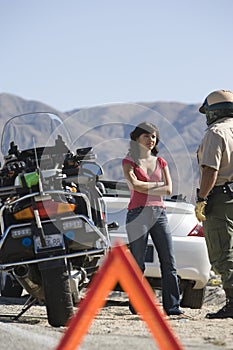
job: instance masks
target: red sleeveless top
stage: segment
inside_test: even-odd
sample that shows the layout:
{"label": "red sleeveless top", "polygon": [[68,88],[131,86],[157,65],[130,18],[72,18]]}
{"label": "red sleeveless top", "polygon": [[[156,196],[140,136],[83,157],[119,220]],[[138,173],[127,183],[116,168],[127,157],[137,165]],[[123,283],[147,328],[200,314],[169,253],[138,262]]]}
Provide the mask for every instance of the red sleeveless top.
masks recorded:
{"label": "red sleeveless top", "polygon": [[[122,165],[126,164],[130,164],[134,168],[134,172],[138,180],[146,182],[157,182],[162,181],[162,169],[166,167],[167,165],[167,161],[160,157],[157,158],[157,165],[155,171],[150,175],[147,174],[141,167],[136,165],[133,160],[130,156],[126,156],[122,161]],[[134,190],[130,190],[131,195],[130,197],[130,201],[128,206],[128,210],[129,210],[142,206],[156,206],[165,207],[165,206],[163,202],[162,196],[154,195],[147,194],[138,192]]]}

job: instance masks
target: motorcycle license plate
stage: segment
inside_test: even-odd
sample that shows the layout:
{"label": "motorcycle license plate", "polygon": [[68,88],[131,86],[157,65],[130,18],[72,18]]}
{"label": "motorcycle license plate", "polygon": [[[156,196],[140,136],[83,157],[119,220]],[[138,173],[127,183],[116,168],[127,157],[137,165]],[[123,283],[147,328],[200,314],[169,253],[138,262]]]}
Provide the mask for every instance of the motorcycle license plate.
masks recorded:
{"label": "motorcycle license plate", "polygon": [[58,247],[62,247],[63,245],[63,235],[61,234],[55,234],[51,235],[47,235],[45,236],[46,246],[42,246],[42,244],[40,238],[41,237],[36,237],[35,240],[36,248],[38,249],[42,249]]}

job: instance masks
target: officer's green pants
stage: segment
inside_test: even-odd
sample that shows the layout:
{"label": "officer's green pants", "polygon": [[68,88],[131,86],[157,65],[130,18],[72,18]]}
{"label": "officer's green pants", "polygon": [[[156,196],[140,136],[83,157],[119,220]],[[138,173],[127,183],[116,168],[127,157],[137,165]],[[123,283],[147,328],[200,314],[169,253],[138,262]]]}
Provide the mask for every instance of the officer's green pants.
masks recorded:
{"label": "officer's green pants", "polygon": [[233,199],[230,199],[229,194],[216,194],[209,200],[206,212],[206,221],[203,222],[204,231],[210,262],[214,271],[221,275],[223,286],[227,297],[233,298]]}

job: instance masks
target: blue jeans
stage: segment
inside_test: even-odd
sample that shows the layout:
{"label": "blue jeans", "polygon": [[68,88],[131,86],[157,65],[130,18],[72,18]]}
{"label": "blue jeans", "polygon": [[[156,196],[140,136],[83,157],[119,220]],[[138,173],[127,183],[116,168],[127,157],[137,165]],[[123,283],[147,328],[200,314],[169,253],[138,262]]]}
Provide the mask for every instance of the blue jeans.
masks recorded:
{"label": "blue jeans", "polygon": [[170,314],[178,309],[180,305],[180,296],[176,268],[176,264],[173,250],[173,246],[171,234],[168,224],[166,212],[164,208],[155,206],[148,207],[139,207],[128,211],[126,221],[126,227],[130,250],[143,273],[145,269],[145,259],[149,233],[151,237],[158,254],[160,264],[162,281],[162,297],[163,307],[167,314]]}

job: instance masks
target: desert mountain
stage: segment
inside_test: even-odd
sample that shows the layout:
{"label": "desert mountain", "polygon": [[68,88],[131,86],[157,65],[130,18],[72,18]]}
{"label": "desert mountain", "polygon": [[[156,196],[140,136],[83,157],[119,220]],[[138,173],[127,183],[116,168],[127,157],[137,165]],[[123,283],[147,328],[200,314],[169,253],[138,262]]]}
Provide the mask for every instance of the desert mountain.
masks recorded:
{"label": "desert mountain", "polygon": [[[174,194],[182,193],[189,200],[193,201],[195,194],[195,189],[198,185],[198,169],[196,159],[196,151],[205,130],[205,118],[198,111],[199,105],[191,104],[186,104],[175,102],[127,103],[107,105],[74,110],[63,113],[41,102],[35,101],[29,101],[14,95],[4,93],[0,95],[0,123],[1,131],[6,121],[12,116],[29,112],[44,111],[57,113],[64,121],[72,136],[73,144],[74,149],[80,147],[93,146],[98,160],[103,167],[104,171],[104,178],[108,179],[123,180],[123,175],[121,165],[121,160],[127,152],[129,143],[129,135],[133,128],[139,123],[143,121],[150,121],[157,125],[160,131],[159,155],[163,157],[168,161],[173,180]],[[35,121],[35,129],[37,121]]]}

